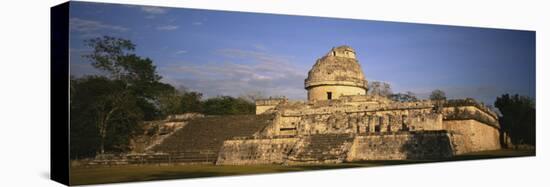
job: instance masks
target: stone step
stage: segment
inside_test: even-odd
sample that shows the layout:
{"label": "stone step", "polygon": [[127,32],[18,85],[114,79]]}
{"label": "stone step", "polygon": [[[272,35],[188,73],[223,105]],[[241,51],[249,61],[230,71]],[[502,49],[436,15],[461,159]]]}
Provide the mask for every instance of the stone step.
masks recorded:
{"label": "stone step", "polygon": [[[225,140],[230,139],[234,137],[251,136],[255,133],[260,131],[270,124],[273,117],[272,115],[233,115],[229,116],[209,116],[202,118],[193,119],[184,127],[175,132],[161,143],[151,149],[152,151],[156,152],[167,153],[173,156],[171,159],[173,158],[179,161],[212,160],[217,158],[218,151],[219,151]],[[210,153],[207,155],[204,153]]]}
{"label": "stone step", "polygon": [[353,140],[353,136],[346,134],[324,134],[320,135],[313,135],[303,138],[301,146],[294,148],[297,150],[289,155],[289,159],[292,162],[308,163],[309,162],[315,163],[330,162],[339,162],[345,158],[347,151],[347,145]]}

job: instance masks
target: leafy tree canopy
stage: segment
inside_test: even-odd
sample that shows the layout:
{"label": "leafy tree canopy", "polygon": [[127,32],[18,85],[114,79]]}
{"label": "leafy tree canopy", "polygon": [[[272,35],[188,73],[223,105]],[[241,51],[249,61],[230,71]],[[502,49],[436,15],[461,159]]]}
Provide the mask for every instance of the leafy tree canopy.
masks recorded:
{"label": "leafy tree canopy", "polygon": [[408,91],[404,93],[391,94],[389,98],[395,101],[404,102],[413,102],[418,100],[414,93],[409,91]]}
{"label": "leafy tree canopy", "polygon": [[446,93],[443,91],[439,89],[435,89],[437,90],[432,91],[429,97],[431,101],[432,100],[436,100],[437,101],[444,100],[448,99],[446,97]]}
{"label": "leafy tree canopy", "polygon": [[521,96],[517,94],[513,95],[505,94],[496,99],[494,106],[499,110],[502,115],[500,118],[500,124],[503,131],[508,133],[511,139],[514,144],[528,144],[535,145],[536,135],[535,131],[536,125],[536,118],[535,101],[527,96]]}
{"label": "leafy tree canopy", "polygon": [[374,95],[386,96],[387,97],[391,96],[393,93],[391,87],[391,86],[389,83],[376,81],[372,81],[368,83],[368,90],[369,94]]}

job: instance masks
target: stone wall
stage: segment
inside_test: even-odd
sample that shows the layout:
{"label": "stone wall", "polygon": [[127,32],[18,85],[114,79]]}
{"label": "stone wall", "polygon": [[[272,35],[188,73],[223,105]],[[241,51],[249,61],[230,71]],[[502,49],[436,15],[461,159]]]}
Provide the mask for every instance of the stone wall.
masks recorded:
{"label": "stone wall", "polygon": [[221,165],[234,165],[257,164],[282,164],[298,139],[289,137],[287,138],[271,138],[267,137],[262,139],[252,139],[230,140],[225,141],[220,151],[216,164]]}
{"label": "stone wall", "polygon": [[412,131],[416,131],[437,130],[442,130],[443,128],[442,120],[443,116],[441,114],[433,113],[428,113],[426,114],[418,114],[409,118],[408,119],[408,123],[411,125],[408,125],[408,130]]}
{"label": "stone wall", "polygon": [[410,132],[388,133],[362,135],[356,136],[347,157],[346,161],[380,160],[431,159],[442,159],[452,157],[453,153],[449,136],[449,133],[445,131],[425,131],[423,132]]}
{"label": "stone wall", "polygon": [[256,109],[256,113],[257,115],[266,113],[270,113],[271,110],[275,109],[276,106],[282,103],[284,103],[288,102],[288,99],[284,98],[271,98],[267,99],[259,99],[255,101]]}
{"label": "stone wall", "polygon": [[456,134],[453,138],[453,142],[457,145],[456,154],[460,154],[470,152],[501,149],[499,137],[499,130],[495,127],[487,125],[476,120],[469,119],[471,120],[447,120],[443,121],[443,125],[444,129]]}
{"label": "stone wall", "polygon": [[[311,87],[308,91],[308,100],[312,101],[315,100],[327,100],[327,93],[330,92],[332,96],[331,100],[332,99],[337,99],[342,96],[345,95],[365,95],[366,93],[366,89],[359,87],[353,86],[331,85],[327,85],[325,86],[321,86]],[[333,84],[337,84],[339,83],[335,83]]]}
{"label": "stone wall", "polygon": [[443,107],[442,111],[441,112],[444,116],[443,120],[457,120],[474,119],[487,125],[490,125],[495,127],[500,128],[497,115],[496,117],[492,112],[488,112],[487,113],[488,109],[482,109],[476,106],[457,106],[453,107]]}
{"label": "stone wall", "polygon": [[265,135],[301,135],[322,134],[335,133],[339,134],[344,133],[388,132],[409,131],[442,130],[442,115],[438,113],[434,113],[431,108],[424,108],[404,110],[400,109],[392,109],[365,111],[364,112],[358,111],[352,112],[346,111],[346,107],[325,107],[326,110],[318,109],[312,109],[315,113],[297,114],[285,115],[286,111],[280,114],[276,119]]}
{"label": "stone wall", "polygon": [[256,108],[256,113],[257,115],[267,113],[271,110],[275,108],[277,106],[275,105],[264,105],[266,106],[257,105]]}
{"label": "stone wall", "polygon": [[355,135],[351,134],[319,134],[317,135],[312,135],[303,137],[297,142],[287,160],[285,164],[291,165],[314,164],[319,164],[342,163],[345,159],[349,150],[354,139]]}
{"label": "stone wall", "polygon": [[440,131],[395,132],[364,134],[360,135],[346,134],[333,134],[315,135],[299,137],[270,137],[226,140],[219,152],[216,164],[221,165],[275,164],[310,164],[335,163],[371,160],[421,160],[432,159],[437,160],[449,158],[453,156],[453,145],[451,141],[451,133],[442,130]]}

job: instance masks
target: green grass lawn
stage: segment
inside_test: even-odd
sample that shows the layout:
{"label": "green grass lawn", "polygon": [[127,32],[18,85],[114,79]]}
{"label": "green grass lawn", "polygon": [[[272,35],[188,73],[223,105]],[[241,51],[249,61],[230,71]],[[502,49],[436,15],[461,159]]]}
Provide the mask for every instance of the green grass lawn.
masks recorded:
{"label": "green grass lawn", "polygon": [[349,168],[356,167],[366,167],[390,165],[424,163],[445,161],[468,160],[494,158],[501,158],[523,156],[535,156],[535,150],[498,150],[496,151],[490,151],[471,153],[457,156],[449,160],[428,161],[424,160],[420,161],[411,160],[395,161],[370,161],[336,164],[314,165],[293,166],[273,165],[257,165],[235,166],[197,165],[149,165],[129,166],[97,167],[71,167],[71,185],[91,184],[120,182],[139,181],[177,179],[190,178],[224,176],[283,172],[303,171],[325,169]]}

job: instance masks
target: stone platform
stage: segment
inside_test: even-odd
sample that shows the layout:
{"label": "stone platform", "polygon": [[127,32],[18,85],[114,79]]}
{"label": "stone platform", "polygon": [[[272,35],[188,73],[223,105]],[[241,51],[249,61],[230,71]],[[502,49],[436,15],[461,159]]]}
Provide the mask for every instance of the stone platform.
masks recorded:
{"label": "stone platform", "polygon": [[266,164],[323,164],[362,161],[375,160],[431,160],[446,159],[452,157],[454,153],[453,145],[451,139],[451,133],[445,130],[435,131],[396,132],[361,134],[321,134],[305,136],[287,137],[270,137],[246,139],[227,140],[222,147],[218,158],[216,164],[223,165]]}

